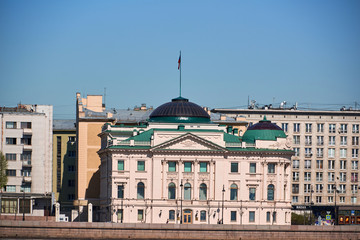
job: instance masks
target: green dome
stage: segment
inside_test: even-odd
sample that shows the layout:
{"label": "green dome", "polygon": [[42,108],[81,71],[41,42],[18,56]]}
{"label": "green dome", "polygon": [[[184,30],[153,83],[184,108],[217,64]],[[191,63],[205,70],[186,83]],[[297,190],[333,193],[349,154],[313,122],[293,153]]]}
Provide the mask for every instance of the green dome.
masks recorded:
{"label": "green dome", "polygon": [[254,143],[256,139],[257,140],[265,140],[276,141],[278,137],[279,138],[285,138],[287,137],[283,130],[278,126],[277,125],[272,123],[264,117],[265,118],[258,123],[253,125],[247,129],[242,138],[242,141],[250,143]]}

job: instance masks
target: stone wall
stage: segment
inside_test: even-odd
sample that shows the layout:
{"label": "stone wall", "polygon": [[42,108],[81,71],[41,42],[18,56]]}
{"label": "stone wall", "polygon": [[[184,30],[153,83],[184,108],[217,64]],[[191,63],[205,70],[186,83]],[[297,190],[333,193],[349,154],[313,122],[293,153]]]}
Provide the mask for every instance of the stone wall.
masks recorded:
{"label": "stone wall", "polygon": [[79,222],[81,223],[69,222],[63,223],[34,221],[30,222],[3,220],[0,223],[0,238],[5,238],[58,239],[235,239],[239,240],[254,239],[282,239],[287,240],[298,239],[302,240],[321,239],[360,239],[360,226],[354,226],[265,226],[261,225],[257,226],[225,225],[183,225],[161,224],[130,224],[108,223],[93,223]]}

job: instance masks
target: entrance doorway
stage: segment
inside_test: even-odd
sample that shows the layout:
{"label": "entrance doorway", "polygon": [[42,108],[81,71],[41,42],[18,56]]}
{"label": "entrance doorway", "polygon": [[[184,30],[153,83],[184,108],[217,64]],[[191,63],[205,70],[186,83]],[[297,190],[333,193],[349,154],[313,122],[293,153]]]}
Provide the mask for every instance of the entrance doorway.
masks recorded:
{"label": "entrance doorway", "polygon": [[188,209],[184,210],[183,211],[183,224],[192,224],[192,210]]}

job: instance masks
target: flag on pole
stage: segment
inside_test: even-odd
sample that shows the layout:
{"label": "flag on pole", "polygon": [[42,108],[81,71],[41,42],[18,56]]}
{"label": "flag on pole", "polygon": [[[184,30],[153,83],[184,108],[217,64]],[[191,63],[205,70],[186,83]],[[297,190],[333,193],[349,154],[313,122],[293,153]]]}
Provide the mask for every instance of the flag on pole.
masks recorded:
{"label": "flag on pole", "polygon": [[178,61],[178,69],[180,69],[181,61],[181,51],[180,54]]}

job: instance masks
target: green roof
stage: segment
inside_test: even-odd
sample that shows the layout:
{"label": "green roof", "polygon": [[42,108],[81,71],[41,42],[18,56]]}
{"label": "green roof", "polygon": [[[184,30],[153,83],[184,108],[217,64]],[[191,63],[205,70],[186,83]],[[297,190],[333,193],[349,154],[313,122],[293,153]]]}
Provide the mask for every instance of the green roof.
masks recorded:
{"label": "green roof", "polygon": [[287,137],[283,130],[269,130],[265,129],[267,130],[247,130],[244,134],[242,138],[242,141],[244,141],[248,143],[253,143],[257,140],[265,140],[276,141],[278,137],[279,138],[285,138]]}
{"label": "green roof", "polygon": [[237,136],[224,132],[223,139],[226,143],[241,143],[240,138]]}

